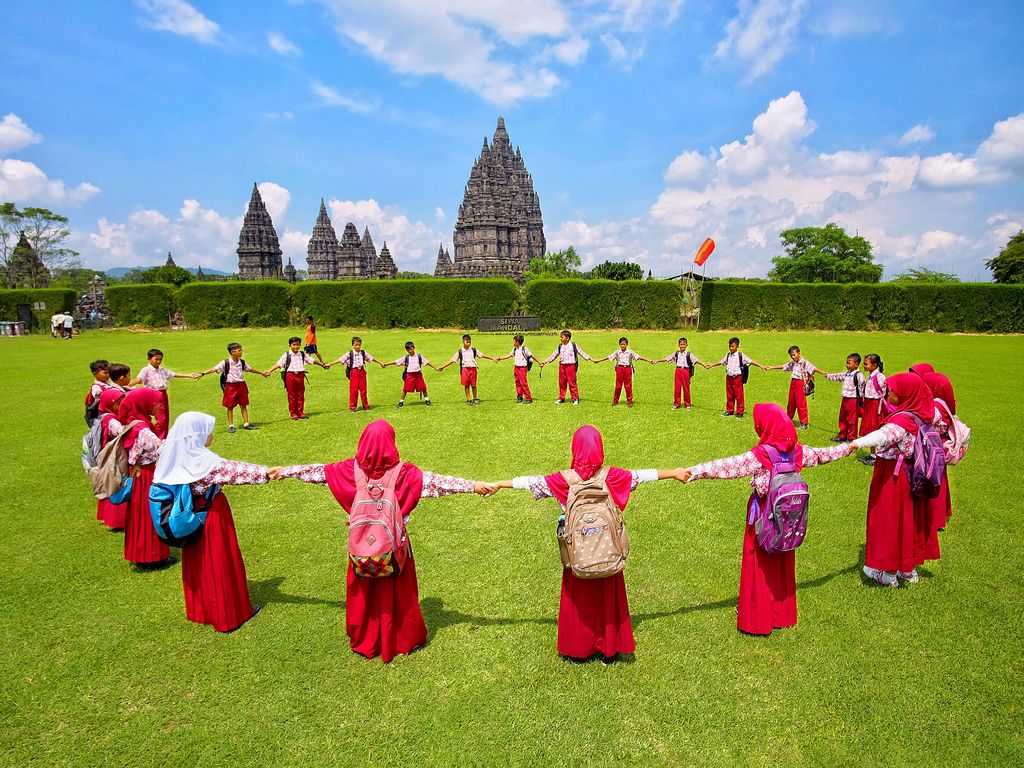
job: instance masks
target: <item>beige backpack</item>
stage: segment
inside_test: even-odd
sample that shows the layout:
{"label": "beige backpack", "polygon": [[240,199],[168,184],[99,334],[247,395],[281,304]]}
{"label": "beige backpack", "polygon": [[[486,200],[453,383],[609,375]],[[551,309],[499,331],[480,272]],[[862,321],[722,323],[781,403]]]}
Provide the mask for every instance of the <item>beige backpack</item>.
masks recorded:
{"label": "beige backpack", "polygon": [[129,474],[128,453],[123,447],[123,441],[133,427],[138,424],[145,423],[140,420],[133,420],[115,437],[109,440],[99,453],[95,465],[88,472],[95,498],[105,500],[121,488]]}
{"label": "beige backpack", "polygon": [[563,567],[569,567],[577,578],[596,579],[615,575],[623,571],[629,551],[629,541],[622,515],[605,484],[608,468],[603,466],[600,471],[584,482],[574,469],[562,473],[569,486],[564,527],[559,527],[558,540]]}

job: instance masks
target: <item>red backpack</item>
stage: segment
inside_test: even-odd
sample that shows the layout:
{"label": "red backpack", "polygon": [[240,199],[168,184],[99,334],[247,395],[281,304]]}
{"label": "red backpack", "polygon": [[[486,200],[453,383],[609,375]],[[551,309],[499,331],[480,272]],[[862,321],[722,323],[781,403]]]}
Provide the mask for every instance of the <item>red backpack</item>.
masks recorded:
{"label": "red backpack", "polygon": [[369,578],[378,578],[400,573],[409,555],[409,547],[404,520],[396,496],[397,479],[403,465],[401,461],[379,478],[371,480],[357,463],[353,462],[356,491],[349,517],[348,553],[355,573],[359,576]]}

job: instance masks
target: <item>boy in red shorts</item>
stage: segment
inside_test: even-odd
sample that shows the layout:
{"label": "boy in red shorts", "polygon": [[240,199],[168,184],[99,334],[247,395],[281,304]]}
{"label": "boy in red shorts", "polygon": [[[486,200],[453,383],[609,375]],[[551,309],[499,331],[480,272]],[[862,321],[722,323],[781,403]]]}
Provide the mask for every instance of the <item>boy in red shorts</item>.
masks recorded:
{"label": "boy in red shorts", "polygon": [[254,430],[256,426],[250,423],[247,407],[249,403],[248,389],[244,379],[245,372],[256,372],[266,378],[269,374],[254,369],[242,358],[243,350],[241,343],[233,342],[226,347],[230,358],[221,361],[211,368],[200,373],[201,376],[216,373],[220,373],[220,383],[223,391],[222,404],[227,410],[228,433],[235,433],[233,414],[235,406],[240,408],[243,421],[243,429]]}
{"label": "boy in red shorts", "polygon": [[424,380],[422,370],[424,366],[439,370],[420,354],[416,353],[415,346],[411,340],[405,343],[406,355],[394,361],[381,364],[385,368],[392,365],[403,366],[403,389],[401,398],[397,405],[399,408],[403,407],[406,394],[414,391],[422,393],[426,405],[431,407],[431,403]]}
{"label": "boy in red shorts", "polygon": [[362,339],[357,336],[352,336],[352,349],[331,363],[327,364],[327,369],[340,364],[346,367],[346,375],[349,380],[349,413],[355,413],[360,395],[364,412],[370,409],[367,391],[366,364],[371,362],[376,363],[383,368],[384,364],[377,360],[367,351],[362,349]]}
{"label": "boy in red shorts", "polygon": [[465,391],[467,405],[476,405],[480,402],[477,396],[477,376],[478,370],[476,359],[481,358],[498,362],[495,358],[480,353],[472,344],[472,340],[470,334],[464,334],[462,338],[462,348],[457,351],[446,364],[437,369],[439,372],[458,361],[460,369],[460,379]]}

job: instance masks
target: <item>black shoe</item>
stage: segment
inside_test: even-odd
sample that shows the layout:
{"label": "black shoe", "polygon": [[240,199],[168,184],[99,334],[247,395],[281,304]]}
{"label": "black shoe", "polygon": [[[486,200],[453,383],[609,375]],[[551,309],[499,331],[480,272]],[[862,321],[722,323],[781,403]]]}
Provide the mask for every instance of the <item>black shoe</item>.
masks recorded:
{"label": "black shoe", "polygon": [[433,405],[432,404],[428,397],[424,402],[424,405],[429,407]]}
{"label": "black shoe", "polygon": [[868,455],[870,456],[863,456],[858,458],[858,461],[867,466],[875,466],[875,457]]}
{"label": "black shoe", "polygon": [[803,430],[807,430],[809,426],[808,424],[798,424],[797,429]]}
{"label": "black shoe", "polygon": [[404,400],[400,400],[397,405],[398,408],[400,408],[404,407]]}
{"label": "black shoe", "polygon": [[847,443],[846,439],[838,437],[835,437],[831,438],[831,442],[836,443]]}
{"label": "black shoe", "polygon": [[469,407],[470,406],[474,405],[474,401],[472,400],[467,400],[466,403]]}
{"label": "black shoe", "polygon": [[523,397],[521,396],[517,396],[516,402],[518,403],[522,403],[523,401]]}
{"label": "black shoe", "polygon": [[521,402],[523,402],[523,404],[532,404],[534,400],[530,399],[525,399]]}
{"label": "black shoe", "polygon": [[723,417],[732,417],[735,415],[731,412],[724,412],[720,415]]}
{"label": "black shoe", "polygon": [[242,426],[242,428],[246,430],[255,430],[259,427],[253,424],[247,424]]}
{"label": "black shoe", "polygon": [[740,419],[744,418],[744,414],[742,413],[738,413],[734,416],[738,419]]}

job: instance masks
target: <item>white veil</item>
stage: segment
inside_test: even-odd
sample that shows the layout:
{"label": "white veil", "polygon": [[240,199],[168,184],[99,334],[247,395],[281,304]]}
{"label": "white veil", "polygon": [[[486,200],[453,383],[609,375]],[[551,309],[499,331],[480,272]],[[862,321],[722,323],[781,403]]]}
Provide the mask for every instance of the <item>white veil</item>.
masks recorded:
{"label": "white veil", "polygon": [[214,417],[196,411],[187,411],[177,417],[161,447],[160,456],[155,468],[153,482],[172,485],[196,482],[209,474],[222,459],[206,447],[206,442],[216,423]]}

